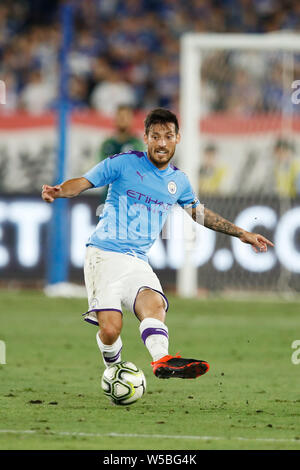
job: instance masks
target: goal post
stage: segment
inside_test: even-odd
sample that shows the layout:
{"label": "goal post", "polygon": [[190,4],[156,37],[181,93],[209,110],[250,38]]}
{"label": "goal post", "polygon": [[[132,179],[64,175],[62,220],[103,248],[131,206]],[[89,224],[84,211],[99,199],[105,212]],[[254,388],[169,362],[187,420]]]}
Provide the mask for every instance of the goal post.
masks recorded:
{"label": "goal post", "polygon": [[[178,160],[180,168],[188,175],[193,188],[196,188],[197,181],[196,177],[197,165],[194,155],[200,152],[199,143],[199,126],[200,116],[199,107],[195,106],[195,102],[199,102],[200,98],[200,89],[199,84],[195,77],[199,77],[199,73],[201,65],[201,57],[193,43],[194,35],[189,34],[184,36],[181,42],[180,67],[180,74],[181,78],[180,85],[180,122],[182,140],[180,147],[180,159]],[[186,242],[184,246],[185,253],[183,266],[177,272],[177,292],[182,296],[194,296],[197,291],[197,269],[194,268],[192,260],[192,251]]]}
{"label": "goal post", "polygon": [[[252,185],[253,191],[246,191],[247,183],[245,176],[250,175],[247,169],[251,161],[250,152],[256,152],[254,159],[258,169],[263,159],[262,154],[271,150],[271,138],[290,137],[298,139],[299,130],[293,128],[294,109],[291,98],[293,91],[292,85],[296,70],[300,71],[299,55],[300,51],[300,34],[279,32],[266,34],[209,34],[187,33],[182,36],[180,47],[180,113],[182,138],[177,158],[179,168],[187,174],[193,186],[198,193],[199,183],[199,176],[204,144],[215,138],[224,148],[223,153],[235,159],[236,165],[244,168],[244,179],[240,184],[241,192],[237,189],[217,193],[220,203],[220,214],[227,218],[222,212],[227,197],[237,198],[248,193],[249,202],[254,193],[253,204],[263,206],[267,194],[263,188],[259,190],[254,171]],[[273,80],[282,80],[282,96],[276,97],[276,89],[266,87],[255,109],[251,109],[251,113],[239,112],[239,102],[234,96],[235,91],[228,65],[230,61],[239,63],[239,67],[235,67],[235,72],[244,68],[247,72],[248,87],[254,95],[258,83],[268,83],[268,76],[275,64],[280,62],[280,70]],[[195,246],[191,245],[191,240],[184,240],[185,252],[183,265],[177,270],[177,293],[184,297],[196,297],[199,287],[199,269],[193,261]],[[291,198],[272,195],[279,200],[278,215],[291,207]],[[285,279],[283,287],[288,289],[289,275],[285,266],[281,265],[278,279]],[[216,100],[210,109],[205,100],[205,85]],[[277,101],[274,110],[265,101],[264,93],[273,94]],[[222,101],[226,100],[228,89],[232,90],[232,101],[227,110]],[[265,61],[271,64],[270,71],[259,70],[259,64]],[[232,253],[226,248],[227,252],[220,250],[218,259],[225,259],[221,254],[233,259]],[[211,198],[203,192],[204,202],[202,198],[200,178],[199,199],[204,204]],[[249,54],[253,60],[253,67],[246,61]],[[204,86],[203,75],[207,74],[207,67],[210,70]],[[245,153],[244,162],[239,158],[238,153]],[[217,264],[217,255],[211,262]],[[226,84],[222,84],[222,73]],[[218,92],[222,95],[218,103]],[[298,68],[295,69],[295,56]],[[218,85],[212,84],[214,78]],[[219,208],[216,202],[216,213]],[[249,102],[251,97],[246,96]],[[248,285],[251,287],[251,278]],[[222,288],[219,282],[218,288]]]}

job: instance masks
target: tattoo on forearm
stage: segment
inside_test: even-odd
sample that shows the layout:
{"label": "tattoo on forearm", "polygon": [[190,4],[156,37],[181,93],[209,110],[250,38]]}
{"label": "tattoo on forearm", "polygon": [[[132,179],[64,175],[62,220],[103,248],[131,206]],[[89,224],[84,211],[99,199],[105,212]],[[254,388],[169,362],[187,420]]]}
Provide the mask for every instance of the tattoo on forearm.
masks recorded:
{"label": "tattoo on forearm", "polygon": [[210,210],[205,208],[204,211],[204,226],[213,230],[219,232],[233,236],[240,237],[243,233],[240,227],[238,227],[229,221],[223,218],[217,214]]}

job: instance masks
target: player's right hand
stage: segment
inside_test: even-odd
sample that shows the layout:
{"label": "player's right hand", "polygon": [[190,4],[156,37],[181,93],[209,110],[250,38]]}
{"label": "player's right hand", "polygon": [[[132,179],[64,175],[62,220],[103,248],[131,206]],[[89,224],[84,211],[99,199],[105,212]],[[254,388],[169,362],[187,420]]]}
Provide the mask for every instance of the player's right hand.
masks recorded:
{"label": "player's right hand", "polygon": [[43,185],[42,188],[42,193],[41,195],[43,200],[48,203],[52,203],[56,198],[60,197],[60,194],[62,190],[61,185],[51,186],[47,185]]}

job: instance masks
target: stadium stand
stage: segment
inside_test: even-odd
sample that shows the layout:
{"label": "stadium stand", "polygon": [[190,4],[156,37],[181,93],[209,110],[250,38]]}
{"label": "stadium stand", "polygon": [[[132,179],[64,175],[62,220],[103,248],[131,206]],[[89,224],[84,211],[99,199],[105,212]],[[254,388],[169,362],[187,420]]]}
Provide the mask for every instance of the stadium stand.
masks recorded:
{"label": "stadium stand", "polygon": [[[300,31],[300,6],[298,0],[261,0],[192,0],[188,2],[181,0],[87,0],[83,2],[76,0],[76,17],[72,51],[70,57],[72,80],[70,107],[78,109],[94,108],[101,112],[113,112],[101,98],[100,89],[117,90],[121,98],[124,91],[136,109],[147,110],[154,106],[166,106],[176,111],[178,107],[179,58],[179,37],[187,31],[204,32],[235,32],[262,33],[283,30]],[[0,74],[7,84],[7,106],[1,108],[0,113],[9,113],[21,108],[38,114],[56,107],[58,54],[61,34],[58,14],[60,1],[18,0],[0,2]],[[273,110],[282,91],[278,82],[280,70],[275,62],[267,83],[264,73],[257,77],[258,87],[252,90],[248,74],[256,68],[246,71],[237,56],[228,61],[222,54],[215,59],[222,62],[222,78],[213,76],[214,67],[208,67],[207,75],[211,88],[208,109],[219,110],[233,110],[243,114],[266,110]],[[226,75],[235,77],[228,91],[226,87]],[[261,99],[266,89],[268,93]],[[299,63],[295,70],[300,71]],[[236,92],[233,97],[233,86]]]}

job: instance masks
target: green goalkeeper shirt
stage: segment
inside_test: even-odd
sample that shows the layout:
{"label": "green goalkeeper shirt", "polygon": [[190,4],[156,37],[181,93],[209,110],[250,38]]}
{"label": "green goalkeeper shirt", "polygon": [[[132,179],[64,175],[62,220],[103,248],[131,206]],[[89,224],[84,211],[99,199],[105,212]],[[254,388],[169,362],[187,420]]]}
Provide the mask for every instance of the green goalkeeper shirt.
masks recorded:
{"label": "green goalkeeper shirt", "polygon": [[144,151],[145,149],[143,142],[138,138],[133,135],[129,135],[127,139],[123,141],[119,141],[116,137],[111,137],[105,140],[102,144],[100,148],[99,155],[99,161],[101,161],[108,157],[116,154],[125,153],[130,150]]}

